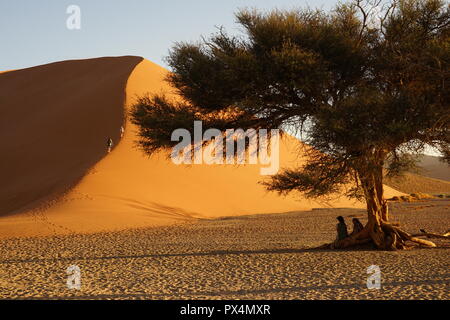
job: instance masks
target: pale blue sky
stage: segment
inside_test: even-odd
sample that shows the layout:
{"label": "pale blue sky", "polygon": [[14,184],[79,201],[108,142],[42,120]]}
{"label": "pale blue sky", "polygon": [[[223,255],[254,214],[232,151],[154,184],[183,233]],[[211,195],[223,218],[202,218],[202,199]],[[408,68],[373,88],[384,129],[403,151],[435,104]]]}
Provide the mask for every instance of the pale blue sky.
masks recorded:
{"label": "pale blue sky", "polygon": [[[328,9],[334,7],[338,1],[334,0],[192,0],[77,0],[0,0],[0,70],[8,70],[28,67],[63,60],[110,56],[133,55],[142,56],[161,65],[166,66],[163,59],[174,42],[179,41],[194,41],[199,39],[201,35],[208,35],[216,31],[215,26],[224,26],[229,33],[235,33],[239,31],[233,14],[240,8],[259,8],[264,10],[274,8],[286,9],[307,6]],[[81,30],[68,30],[65,22],[69,16],[66,12],[67,7],[72,4],[81,7]]]}

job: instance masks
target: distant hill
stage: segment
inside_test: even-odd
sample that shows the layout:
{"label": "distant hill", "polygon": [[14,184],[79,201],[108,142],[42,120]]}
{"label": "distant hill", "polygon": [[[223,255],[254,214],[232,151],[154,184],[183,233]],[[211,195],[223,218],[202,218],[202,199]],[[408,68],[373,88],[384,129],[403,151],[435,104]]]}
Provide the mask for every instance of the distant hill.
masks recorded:
{"label": "distant hill", "polygon": [[385,184],[399,191],[410,194],[413,193],[425,193],[437,195],[438,194],[450,194],[450,166],[440,160],[439,157],[426,155],[422,155],[419,159],[417,170],[412,171],[407,173],[403,176],[389,179],[390,178],[385,178]]}
{"label": "distant hill", "polygon": [[423,155],[418,164],[420,168],[419,173],[420,175],[436,179],[450,181],[450,166],[440,160],[439,157],[431,156],[427,155]]}
{"label": "distant hill", "polygon": [[420,193],[437,194],[450,194],[450,182],[442,180],[432,178],[416,174],[411,173],[407,173],[403,176],[394,178],[385,178],[384,183],[389,186],[397,190],[408,194],[422,192]]}

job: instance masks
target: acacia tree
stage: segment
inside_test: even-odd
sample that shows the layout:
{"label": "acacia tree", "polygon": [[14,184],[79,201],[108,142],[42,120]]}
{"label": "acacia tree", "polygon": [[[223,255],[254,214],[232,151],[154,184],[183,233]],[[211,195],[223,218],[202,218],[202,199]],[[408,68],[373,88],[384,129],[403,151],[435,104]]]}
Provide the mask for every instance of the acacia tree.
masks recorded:
{"label": "acacia tree", "polygon": [[450,124],[449,91],[450,32],[449,5],[440,0],[407,0],[391,1],[383,5],[381,1],[359,0],[337,6],[331,13],[318,10],[273,11],[266,13],[244,10],[237,13],[236,18],[245,33],[235,36],[229,35],[222,29],[216,34],[197,43],[176,43],[167,60],[173,72],[166,79],[176,90],[181,99],[172,100],[163,95],[142,96],[132,110],[132,119],[140,128],[140,145],[148,153],[172,147],[171,132],[178,128],[192,128],[193,120],[202,120],[204,128],[240,128],[297,129],[307,144],[308,162],[300,168],[284,170],[264,183],[269,190],[285,193],[297,190],[311,197],[324,196],[350,184],[355,186],[347,194],[364,198],[367,204],[368,222],[363,231],[334,244],[335,247],[345,247],[370,240],[380,249],[403,249],[407,240],[431,246],[432,242],[414,237],[389,222],[388,209],[383,193],[383,170],[392,175],[398,174],[412,164],[411,155],[422,153],[426,145],[430,145],[440,150],[446,160],[450,162]]}

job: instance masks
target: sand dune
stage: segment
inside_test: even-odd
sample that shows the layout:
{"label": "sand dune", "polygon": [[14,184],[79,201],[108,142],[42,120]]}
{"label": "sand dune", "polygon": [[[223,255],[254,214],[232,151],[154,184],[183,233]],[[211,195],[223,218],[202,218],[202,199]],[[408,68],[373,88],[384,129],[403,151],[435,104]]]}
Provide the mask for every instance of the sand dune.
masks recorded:
{"label": "sand dune", "polygon": [[384,180],[386,184],[395,189],[407,193],[417,193],[417,192],[433,194],[450,194],[450,166],[443,162],[437,157],[434,156],[422,155],[419,159],[417,170],[405,173],[403,176]]}
{"label": "sand dune", "polygon": [[398,177],[390,178],[385,178],[385,183],[389,186],[395,189],[408,194],[415,193],[428,193],[433,195],[440,194],[450,194],[450,182],[448,181],[441,180],[428,177],[417,174],[410,173],[406,173],[403,175]]}
{"label": "sand dune", "polygon": [[385,182],[388,186],[405,193],[411,193],[450,194],[450,166],[443,162],[437,157],[434,156],[422,155],[417,164],[417,169],[414,169],[401,176],[392,178],[386,178]]}
{"label": "sand dune", "polygon": [[[165,154],[157,154],[149,158],[135,148],[136,128],[127,122],[125,136],[119,140],[119,130],[124,121],[124,113],[138,94],[172,91],[163,81],[166,70],[139,57],[119,57],[62,62],[0,74],[0,149],[3,155],[0,161],[0,173],[2,180],[0,187],[0,237],[27,236],[108,231],[139,227],[162,225],[203,218],[262,213],[273,213],[306,210],[317,207],[363,207],[363,204],[339,198],[327,203],[306,200],[297,194],[283,197],[267,192],[257,183],[262,180],[258,165],[234,166],[176,166],[167,159]],[[280,161],[282,167],[299,165],[295,147],[300,143],[296,138],[286,137],[280,145]],[[106,141],[110,136],[116,145],[111,154],[106,154]],[[398,193],[387,187],[387,197]]]}
{"label": "sand dune", "polygon": [[104,148],[107,136],[118,137],[117,129],[123,121],[123,113],[122,102],[125,98],[124,86],[131,71],[142,59],[134,57],[124,57],[62,62],[5,73],[0,76],[0,137],[0,149],[2,153],[0,160],[0,174],[2,181],[0,188],[1,215],[3,215],[33,207],[39,202],[62,192],[82,178],[86,172],[105,155]]}
{"label": "sand dune", "polygon": [[435,179],[445,180],[450,182],[450,165],[443,162],[437,157],[433,156],[423,155],[420,160],[418,164],[420,168],[419,173],[421,175],[429,177]]}

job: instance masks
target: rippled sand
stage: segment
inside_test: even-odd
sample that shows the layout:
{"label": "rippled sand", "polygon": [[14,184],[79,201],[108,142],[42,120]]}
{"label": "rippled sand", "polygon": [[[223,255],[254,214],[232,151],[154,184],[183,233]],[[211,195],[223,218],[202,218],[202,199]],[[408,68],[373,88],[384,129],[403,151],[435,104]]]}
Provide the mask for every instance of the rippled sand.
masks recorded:
{"label": "rippled sand", "polygon": [[[123,232],[0,240],[0,298],[7,298],[162,299],[412,299],[450,299],[450,246],[442,241],[435,241],[440,247],[433,249],[419,249],[397,252],[378,252],[369,248],[344,251],[320,251],[308,249],[332,240],[335,236],[335,217],[342,214],[350,224],[351,217],[356,216],[365,221],[365,211],[353,209],[321,209],[308,212],[247,216],[208,220],[168,227],[128,230]],[[410,203],[391,203],[392,216],[413,234],[420,228],[442,233],[450,228],[450,200],[436,200]],[[382,274],[382,290],[370,290],[366,288],[367,269],[371,264],[380,266]],[[81,271],[81,290],[68,290],[66,269],[72,265],[78,265]]]}

